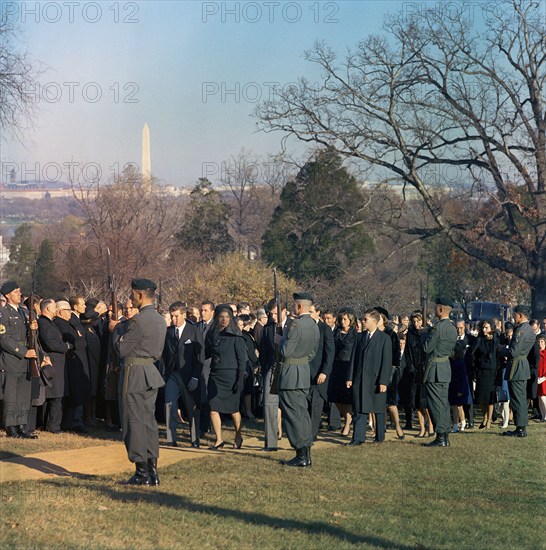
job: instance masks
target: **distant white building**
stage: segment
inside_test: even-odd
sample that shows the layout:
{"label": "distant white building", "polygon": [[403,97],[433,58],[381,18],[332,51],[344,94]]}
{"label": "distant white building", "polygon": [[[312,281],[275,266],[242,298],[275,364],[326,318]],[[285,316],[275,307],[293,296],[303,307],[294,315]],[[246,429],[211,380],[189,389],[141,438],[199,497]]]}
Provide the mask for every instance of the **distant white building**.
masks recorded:
{"label": "distant white building", "polygon": [[3,274],[3,270],[5,265],[9,260],[9,248],[4,245],[3,242],[3,238],[1,234],[0,237],[0,274]]}

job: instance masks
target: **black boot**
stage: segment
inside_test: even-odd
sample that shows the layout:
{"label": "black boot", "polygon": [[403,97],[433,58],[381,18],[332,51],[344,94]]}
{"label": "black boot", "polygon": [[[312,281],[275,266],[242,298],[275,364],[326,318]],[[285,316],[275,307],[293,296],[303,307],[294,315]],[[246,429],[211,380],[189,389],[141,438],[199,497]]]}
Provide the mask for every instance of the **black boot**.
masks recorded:
{"label": "black boot", "polygon": [[14,426],[8,426],[7,428],[6,426],[6,431],[7,437],[14,438],[21,438],[20,433],[19,435],[18,429]]}
{"label": "black boot", "polygon": [[19,437],[21,438],[30,439],[38,439],[38,436],[34,433],[27,432],[25,429],[25,426],[21,425],[18,428]]}
{"label": "black boot", "polygon": [[311,447],[307,447],[306,450],[306,456],[309,468],[311,465],[312,467],[311,452]]}
{"label": "black boot", "polygon": [[444,433],[443,436],[444,442],[446,447],[450,446],[449,438],[448,433]]}
{"label": "black boot", "polygon": [[150,486],[150,477],[148,471],[148,466],[146,462],[136,462],[136,471],[134,475],[127,481],[127,484],[134,485],[139,485]]}
{"label": "black boot", "polygon": [[449,443],[446,444],[446,439],[445,441],[444,436],[445,434],[437,433],[436,435],[436,439],[433,441],[429,443],[423,444],[423,446],[430,447],[443,447],[448,446]]}
{"label": "black boot", "polygon": [[292,459],[288,461],[281,461],[281,464],[288,466],[297,467],[305,467],[309,466],[307,458],[307,447],[303,447],[296,450],[296,456]]}
{"label": "black boot", "polygon": [[155,486],[159,486],[160,482],[157,469],[157,458],[152,458],[147,460],[147,469],[150,479],[150,485]]}
{"label": "black boot", "polygon": [[523,437],[527,437],[527,432],[525,427],[516,427],[516,429],[512,431],[507,431],[503,432],[503,436]]}

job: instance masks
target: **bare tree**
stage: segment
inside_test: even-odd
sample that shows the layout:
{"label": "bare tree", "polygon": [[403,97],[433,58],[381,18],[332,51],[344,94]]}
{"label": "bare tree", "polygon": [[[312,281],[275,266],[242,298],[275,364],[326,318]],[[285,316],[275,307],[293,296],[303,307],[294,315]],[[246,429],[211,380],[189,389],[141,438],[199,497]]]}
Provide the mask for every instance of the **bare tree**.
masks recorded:
{"label": "bare tree", "polygon": [[[546,314],[546,109],[544,94],[546,79],[546,31],[541,3],[527,0],[506,0],[478,5],[484,18],[484,28],[473,28],[468,16],[468,4],[449,3],[449,10],[442,10],[442,5],[410,15],[398,14],[385,19],[388,36],[369,36],[340,62],[332,50],[318,42],[306,58],[321,67],[325,77],[318,90],[304,78],[299,86],[278,91],[276,98],[260,106],[257,113],[264,131],[279,131],[306,141],[332,147],[346,156],[375,166],[377,177],[415,190],[434,225],[417,224],[410,228],[417,239],[443,232],[457,248],[490,266],[519,277],[530,286],[535,315]],[[457,199],[464,208],[451,209],[445,196]]]}
{"label": "bare tree", "polygon": [[[76,251],[71,244],[70,250],[86,267],[90,276],[94,273],[102,273],[105,281],[105,261],[107,248],[111,250],[112,263],[120,285],[127,284],[132,277],[144,276],[157,278],[161,276],[174,243],[174,235],[181,220],[182,210],[176,198],[166,192],[164,188],[154,184],[150,187],[142,187],[139,174],[129,170],[122,173],[120,177],[111,185],[96,185],[88,187],[73,187],[74,196],[85,212],[84,246]],[[87,255],[87,261],[81,254]]]}
{"label": "bare tree", "polygon": [[36,104],[31,92],[35,87],[39,73],[38,64],[32,60],[29,54],[18,50],[14,44],[18,34],[13,17],[3,13],[0,22],[0,129],[19,137],[26,124],[30,119]]}

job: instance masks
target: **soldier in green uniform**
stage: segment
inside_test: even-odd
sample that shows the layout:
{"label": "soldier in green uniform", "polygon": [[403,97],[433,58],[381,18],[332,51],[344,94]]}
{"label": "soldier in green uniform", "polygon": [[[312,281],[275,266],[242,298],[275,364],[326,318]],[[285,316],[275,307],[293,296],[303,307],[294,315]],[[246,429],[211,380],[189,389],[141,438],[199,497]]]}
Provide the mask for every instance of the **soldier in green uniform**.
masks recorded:
{"label": "soldier in green uniform", "polygon": [[310,308],[313,303],[313,297],[307,293],[295,293],[293,297],[296,317],[290,326],[287,335],[280,340],[282,359],[279,375],[279,405],[281,409],[285,425],[286,433],[291,445],[296,451],[296,456],[291,460],[281,462],[287,466],[303,467],[311,466],[311,459],[310,448],[313,442],[313,438],[307,398],[310,388],[310,362],[316,354],[320,338],[319,330],[315,322],[310,315]]}
{"label": "soldier in green uniform", "polygon": [[509,358],[510,362],[505,377],[508,382],[511,403],[516,430],[503,432],[503,436],[527,437],[526,427],[528,423],[528,407],[526,390],[527,381],[530,377],[530,368],[527,356],[536,342],[536,335],[528,320],[531,313],[531,309],[524,305],[518,305],[514,311],[515,322],[516,326],[509,345],[501,350],[501,354]]}
{"label": "soldier in green uniform", "polygon": [[164,318],[155,310],[154,303],[156,284],[147,279],[133,279],[131,286],[132,290],[130,298],[134,307],[138,307],[139,313],[129,320],[123,330],[115,331],[113,335],[113,345],[120,358],[121,369],[120,376],[120,406],[124,441],[130,461],[136,463],[136,472],[127,483],[138,485],[160,485],[157,470],[157,462],[159,451],[158,429],[155,417],[155,406],[158,389],[164,385],[163,378],[154,364],[162,355],[167,327]]}
{"label": "soldier in green uniform", "polygon": [[[31,383],[29,373],[29,359],[37,357],[36,351],[27,347],[29,326],[27,319],[20,307],[21,301],[21,291],[18,284],[14,281],[6,281],[0,289],[7,302],[5,306],[0,309],[0,368],[5,371],[5,380],[3,389],[4,399],[4,425],[8,437],[37,439],[36,435],[25,431],[31,406]],[[37,328],[37,324],[31,328]]]}
{"label": "soldier in green uniform", "polygon": [[446,297],[437,297],[435,312],[439,320],[430,331],[423,348],[426,354],[426,365],[424,379],[426,401],[436,432],[436,439],[432,442],[424,445],[434,447],[438,446],[445,447],[449,446],[448,433],[451,427],[450,408],[448,397],[449,384],[451,380],[451,370],[449,358],[453,352],[457,341],[457,330],[448,317],[453,307],[453,302]]}

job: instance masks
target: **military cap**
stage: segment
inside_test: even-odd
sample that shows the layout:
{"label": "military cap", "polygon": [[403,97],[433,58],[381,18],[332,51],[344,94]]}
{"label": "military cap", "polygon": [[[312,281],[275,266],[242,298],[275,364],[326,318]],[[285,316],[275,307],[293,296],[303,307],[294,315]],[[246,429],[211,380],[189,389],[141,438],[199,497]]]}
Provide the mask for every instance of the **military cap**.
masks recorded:
{"label": "military cap", "polygon": [[385,308],[381,307],[375,307],[373,308],[381,314],[384,315],[387,319],[389,318],[389,314],[387,310]]}
{"label": "military cap", "polygon": [[435,298],[435,301],[436,305],[440,305],[448,307],[453,308],[454,306],[453,300],[449,298],[446,296],[439,296]]}
{"label": "military cap", "polygon": [[20,288],[17,282],[13,281],[7,281],[6,280],[0,289],[0,292],[4,295],[6,295],[10,293],[18,288]]}
{"label": "military cap", "polygon": [[155,291],[157,288],[156,284],[152,281],[151,280],[142,278],[143,279],[133,279],[131,282],[131,288],[135,290],[143,291],[146,290],[151,290]]}
{"label": "military cap", "polygon": [[300,292],[298,293],[293,293],[293,299],[296,301],[302,300],[314,302],[314,298],[313,298],[312,294],[311,294],[307,292]]}
{"label": "military cap", "polygon": [[520,304],[514,309],[514,313],[525,315],[526,317],[530,317],[531,313],[531,309],[528,305]]}

